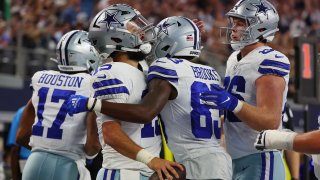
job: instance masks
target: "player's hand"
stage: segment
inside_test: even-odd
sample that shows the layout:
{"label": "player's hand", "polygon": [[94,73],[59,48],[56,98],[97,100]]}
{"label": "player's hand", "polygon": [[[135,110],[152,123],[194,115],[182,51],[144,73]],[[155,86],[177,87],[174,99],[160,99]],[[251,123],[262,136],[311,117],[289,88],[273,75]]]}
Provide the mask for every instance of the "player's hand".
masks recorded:
{"label": "player's hand", "polygon": [[234,111],[235,109],[238,105],[240,103],[239,100],[224,89],[217,85],[213,85],[215,86],[212,86],[210,91],[203,92],[200,96],[201,102],[215,109],[225,110]]}
{"label": "player's hand", "polygon": [[192,19],[192,20],[197,26],[201,33],[205,33],[205,25],[204,21],[202,21],[198,19]]}
{"label": "player's hand", "polygon": [[83,112],[89,111],[87,107],[88,99],[89,98],[84,96],[78,95],[71,95],[67,101],[67,110],[69,115],[72,116],[75,114]]}
{"label": "player's hand", "polygon": [[[158,175],[160,179],[160,180],[169,179],[167,180],[172,180],[173,178],[171,175],[171,174],[175,176],[177,178],[179,178],[179,176],[175,169],[172,167],[177,167],[183,171],[184,169],[180,164],[156,157],[155,157],[147,164],[149,168],[155,171]],[[163,177],[163,173],[165,176],[167,177]]]}

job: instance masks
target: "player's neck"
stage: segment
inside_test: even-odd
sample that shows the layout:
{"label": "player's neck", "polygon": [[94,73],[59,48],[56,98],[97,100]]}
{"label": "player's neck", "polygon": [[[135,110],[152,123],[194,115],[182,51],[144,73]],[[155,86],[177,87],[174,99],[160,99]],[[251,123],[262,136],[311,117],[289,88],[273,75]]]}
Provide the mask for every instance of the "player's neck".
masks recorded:
{"label": "player's neck", "polygon": [[139,65],[138,61],[133,60],[128,58],[128,55],[125,53],[118,53],[114,59],[115,62],[119,62],[126,63],[136,68],[138,68],[138,63]]}
{"label": "player's neck", "polygon": [[261,42],[257,42],[257,43],[252,44],[244,47],[244,48],[240,50],[241,56],[242,57],[244,57],[252,51],[257,48],[263,46],[265,46],[265,44]]}

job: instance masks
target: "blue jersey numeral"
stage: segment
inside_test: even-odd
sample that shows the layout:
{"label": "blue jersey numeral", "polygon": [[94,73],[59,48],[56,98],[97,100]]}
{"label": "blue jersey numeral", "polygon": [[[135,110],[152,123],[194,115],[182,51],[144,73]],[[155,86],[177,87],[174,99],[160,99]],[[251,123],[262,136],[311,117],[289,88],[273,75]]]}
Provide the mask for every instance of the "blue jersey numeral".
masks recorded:
{"label": "blue jersey numeral", "polygon": [[[144,138],[154,137],[160,135],[161,133],[160,129],[159,120],[156,120],[155,122],[155,126],[153,126],[152,122],[144,124],[144,126],[141,130],[141,137]],[[148,91],[146,88],[142,93],[141,98],[143,98],[148,92]]]}
{"label": "blue jersey numeral", "polygon": [[[60,99],[64,101],[57,114],[55,120],[54,120],[52,125],[48,130],[47,134],[47,138],[56,139],[62,139],[62,137],[63,129],[60,129],[61,126],[65,119],[67,114],[66,107],[66,101],[69,97],[69,96],[74,94],[77,92],[69,90],[54,89],[52,94],[51,101],[55,103],[59,103]],[[39,100],[37,113],[38,121],[33,127],[32,132],[33,135],[38,136],[43,136],[43,131],[44,127],[42,126],[43,118],[44,106],[46,102],[48,96],[49,88],[45,87],[41,87],[38,92]]]}
{"label": "blue jersey numeral", "polygon": [[[239,76],[234,76],[232,80],[230,81],[230,76],[226,77],[224,81],[224,85],[227,89],[228,92],[232,94],[240,100],[244,101],[244,98],[239,94],[232,92],[232,89],[235,87],[236,92],[245,93],[245,88],[246,82],[244,78],[245,77]],[[236,117],[233,112],[230,111],[226,111],[225,118],[229,120],[229,122],[241,122],[241,120]]]}
{"label": "blue jersey numeral", "polygon": [[219,120],[212,120],[211,112],[210,112],[209,108],[205,106],[206,105],[200,103],[200,93],[209,90],[207,84],[200,82],[197,82],[197,81],[192,84],[191,89],[191,105],[192,109],[191,114],[191,122],[192,132],[195,136],[197,138],[203,138],[208,139],[212,137],[213,133],[217,139],[220,139],[220,133]]}
{"label": "blue jersey numeral", "polygon": [[153,126],[152,122],[145,124],[144,123],[144,127],[141,130],[141,137],[144,138],[154,137],[160,135],[161,133],[160,129],[159,120],[156,120],[155,122],[155,126]]}

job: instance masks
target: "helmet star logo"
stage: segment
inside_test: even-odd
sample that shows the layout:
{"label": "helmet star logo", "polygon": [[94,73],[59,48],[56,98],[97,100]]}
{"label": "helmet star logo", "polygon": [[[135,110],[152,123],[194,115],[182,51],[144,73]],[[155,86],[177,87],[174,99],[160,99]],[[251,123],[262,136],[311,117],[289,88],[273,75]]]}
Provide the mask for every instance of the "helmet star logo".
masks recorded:
{"label": "helmet star logo", "polygon": [[272,10],[266,6],[261,2],[259,3],[261,4],[251,4],[257,8],[257,13],[264,13],[266,16],[266,12],[269,10]]}
{"label": "helmet star logo", "polygon": [[168,35],[168,29],[167,28],[175,24],[176,23],[171,23],[170,25],[167,21],[169,20],[166,21],[162,24],[161,24],[159,28],[159,33],[158,31],[159,35],[162,31],[163,32]]}
{"label": "helmet star logo", "polygon": [[102,20],[98,22],[101,23],[106,23],[106,27],[109,28],[111,27],[111,24],[121,24],[121,23],[117,18],[116,20],[116,15],[117,15],[119,11],[117,11],[113,13],[108,13],[106,10],[105,14],[105,18]]}

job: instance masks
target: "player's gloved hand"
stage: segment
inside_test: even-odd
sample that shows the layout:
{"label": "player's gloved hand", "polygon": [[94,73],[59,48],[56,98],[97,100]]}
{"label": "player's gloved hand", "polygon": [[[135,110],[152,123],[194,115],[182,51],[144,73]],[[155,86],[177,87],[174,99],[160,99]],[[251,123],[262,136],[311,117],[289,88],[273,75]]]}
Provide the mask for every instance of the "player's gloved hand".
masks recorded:
{"label": "player's gloved hand", "polygon": [[257,135],[256,142],[255,141],[254,145],[258,150],[271,149],[279,149],[292,150],[293,148],[293,143],[294,139],[297,134],[297,133],[294,132],[289,130],[265,130],[261,132]]}
{"label": "player's gloved hand", "polygon": [[213,85],[211,89],[212,90],[201,93],[200,98],[202,103],[203,103],[210,106],[211,108],[223,110],[227,110],[232,111],[236,113],[240,111],[243,105],[243,102],[239,100],[234,96],[228,92],[224,89],[216,85],[214,87]]}
{"label": "player's gloved hand", "polygon": [[87,108],[88,100],[89,98],[84,96],[78,95],[71,95],[67,101],[67,110],[69,115],[72,116],[75,114],[83,112],[89,111],[88,106]]}

